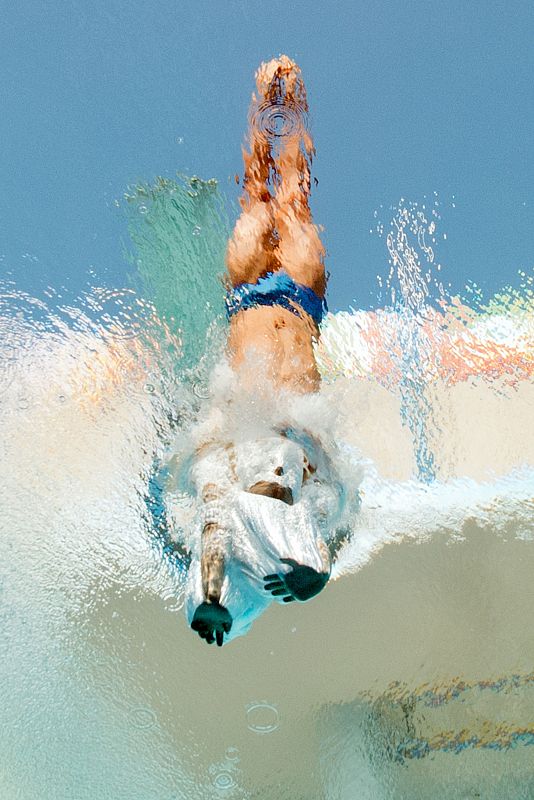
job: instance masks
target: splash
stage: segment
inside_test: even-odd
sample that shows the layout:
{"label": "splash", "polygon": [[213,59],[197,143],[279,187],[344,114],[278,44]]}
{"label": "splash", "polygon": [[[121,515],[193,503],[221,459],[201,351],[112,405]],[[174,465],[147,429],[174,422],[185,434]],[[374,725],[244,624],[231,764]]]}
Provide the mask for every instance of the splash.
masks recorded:
{"label": "splash", "polygon": [[230,229],[225,204],[215,179],[203,180],[197,177],[188,178],[181,176],[178,181],[159,177],[153,185],[144,184],[133,187],[125,196],[128,228],[134,248],[128,255],[130,262],[135,269],[134,277],[143,296],[149,298],[166,324],[183,341],[182,358],[182,369],[196,368],[211,350],[217,352],[217,330],[220,326],[223,314],[223,278],[225,271],[224,256]]}
{"label": "splash", "polygon": [[[431,246],[426,244],[425,235],[435,231],[435,221],[429,223],[423,210],[417,210],[417,203],[407,207],[401,205],[393,218],[391,229],[386,238],[390,267],[388,282],[393,306],[401,321],[397,345],[389,348],[399,362],[400,379],[398,384],[401,397],[401,413],[403,420],[409,427],[413,437],[418,479],[429,483],[435,479],[435,458],[429,443],[428,427],[432,422],[432,404],[428,397],[425,364],[430,347],[430,340],[422,324],[430,298],[429,286],[432,275],[430,270],[424,276],[421,264],[422,256],[428,265],[434,265],[434,252]],[[415,237],[415,243],[410,243],[409,234]],[[396,284],[400,287],[400,292],[396,292]]]}
{"label": "splash", "polygon": [[[430,212],[416,203],[402,203],[393,209],[394,214],[386,239],[390,268],[385,284],[390,303],[375,311],[340,312],[328,316],[317,351],[317,357],[323,377],[327,380],[343,377],[364,379],[379,384],[400,397],[402,420],[411,432],[418,480],[430,483],[437,477],[439,470],[432,444],[442,425],[438,395],[470,380],[480,380],[499,392],[508,387],[517,388],[534,375],[534,314],[532,276],[520,270],[520,287],[507,287],[486,300],[477,286],[467,285],[464,298],[447,295],[440,274],[442,268],[436,258],[437,228],[440,220],[439,201],[436,196]],[[385,229],[383,223],[377,223],[377,230],[382,237]]]}
{"label": "splash", "polygon": [[[292,616],[267,614],[244,640],[223,649],[221,659],[209,661],[186,628],[181,611],[184,597],[181,571],[167,568],[182,555],[157,537],[165,500],[146,493],[153,467],[172,437],[188,436],[220,389],[205,378],[222,346],[224,321],[211,333],[210,322],[221,311],[225,221],[215,186],[170,181],[134,189],[127,202],[138,289],[93,285],[78,297],[49,286],[31,295],[6,282],[0,289],[0,421],[2,425],[0,606],[7,657],[0,666],[0,701],[13,736],[0,743],[6,796],[36,797],[35,773],[41,775],[49,796],[90,798],[109,795],[156,800],[239,791],[268,798],[324,796],[328,764],[312,774],[333,741],[336,787],[351,779],[357,754],[359,774],[395,787],[431,758],[520,755],[531,744],[532,644],[522,620],[531,615],[533,485],[531,421],[534,341],[532,279],[524,272],[519,285],[486,298],[474,286],[455,299],[440,288],[431,219],[414,208],[396,212],[386,243],[393,270],[386,282],[389,303],[375,310],[329,314],[317,352],[325,380],[320,395],[308,408],[297,409],[314,429],[330,425],[352,475],[363,471],[360,499],[336,565],[335,584]],[[307,784],[297,786],[279,753],[291,749]],[[222,760],[220,719],[229,731],[227,758]],[[507,720],[501,724],[500,698],[507,698]],[[365,725],[358,727],[355,704],[364,709]],[[37,772],[27,769],[26,753],[32,752]],[[30,696],[32,715],[20,721]],[[391,687],[393,679],[404,681],[397,695]],[[483,706],[489,724],[477,723]],[[310,671],[310,648],[319,668]],[[329,739],[330,710],[336,723]],[[493,762],[488,774],[505,769]],[[476,721],[462,722],[469,709]],[[255,758],[258,740],[266,748]],[[470,775],[480,769],[471,759]]]}

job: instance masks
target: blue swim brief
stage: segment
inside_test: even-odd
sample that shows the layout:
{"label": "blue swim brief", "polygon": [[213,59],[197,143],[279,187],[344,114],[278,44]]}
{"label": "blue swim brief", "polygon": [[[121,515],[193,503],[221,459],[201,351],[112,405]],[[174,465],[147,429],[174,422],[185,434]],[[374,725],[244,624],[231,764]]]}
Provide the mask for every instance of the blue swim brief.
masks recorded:
{"label": "blue swim brief", "polygon": [[259,279],[256,284],[242,283],[228,291],[225,300],[228,320],[239,311],[262,305],[269,306],[278,305],[287,309],[298,316],[301,309],[305,312],[319,325],[327,311],[326,300],[320,297],[309,287],[296,283],[287,273],[282,270],[270,273]]}

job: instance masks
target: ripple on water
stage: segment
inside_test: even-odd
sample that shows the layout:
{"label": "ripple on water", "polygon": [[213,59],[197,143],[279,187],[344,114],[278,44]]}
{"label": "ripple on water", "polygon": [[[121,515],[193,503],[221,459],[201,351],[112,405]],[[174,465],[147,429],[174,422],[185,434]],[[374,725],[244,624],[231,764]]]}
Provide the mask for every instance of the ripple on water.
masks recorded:
{"label": "ripple on water", "polygon": [[274,140],[285,137],[294,136],[300,136],[304,133],[306,126],[306,109],[296,101],[281,98],[262,102],[252,109],[249,120],[251,126],[259,135],[268,140]]}
{"label": "ripple on water", "polygon": [[133,709],[132,709],[130,714],[132,723],[137,729],[148,729],[153,727],[156,723],[156,716],[151,709],[143,707],[138,707]]}
{"label": "ripple on water", "polygon": [[226,749],[225,756],[227,760],[235,763],[239,761],[239,751],[237,747],[231,746]]}
{"label": "ripple on water", "polygon": [[260,734],[268,734],[273,732],[279,728],[280,723],[278,710],[274,705],[264,702],[256,702],[248,705],[246,709],[248,729],[255,733]]}
{"label": "ripple on water", "polygon": [[209,389],[198,382],[193,385],[193,391],[196,397],[203,400],[205,399],[209,399],[211,395]]}
{"label": "ripple on water", "polygon": [[221,770],[215,777],[213,781],[213,785],[215,789],[222,792],[226,792],[236,787],[237,784],[233,776],[229,771],[225,770]]}

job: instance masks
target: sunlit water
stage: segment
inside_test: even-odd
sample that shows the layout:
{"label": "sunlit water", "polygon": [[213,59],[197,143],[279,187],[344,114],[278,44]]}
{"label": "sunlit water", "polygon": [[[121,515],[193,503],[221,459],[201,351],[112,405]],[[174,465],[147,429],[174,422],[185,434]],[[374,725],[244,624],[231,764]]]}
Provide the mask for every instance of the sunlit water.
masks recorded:
{"label": "sunlit water", "polygon": [[162,543],[147,496],[154,465],[165,459],[170,443],[202,421],[217,389],[209,377],[224,343],[221,273],[227,225],[216,185],[195,180],[133,188],[125,201],[133,244],[132,271],[136,288],[89,286],[83,297],[49,286],[26,296],[13,280],[2,283],[0,298],[1,539],[0,612],[2,618],[0,780],[2,799],[153,800],[224,798],[362,800],[436,798],[534,798],[534,581],[533,293],[529,275],[520,275],[520,287],[486,299],[472,286],[463,299],[448,297],[436,260],[437,200],[428,209],[401,203],[384,238],[391,270],[383,279],[384,301],[374,312],[343,312],[327,317],[318,356],[325,382],[318,402],[361,483],[361,504],[326,591],[306,605],[271,606],[246,634],[221,649],[209,648],[187,628],[184,615],[184,564]]}

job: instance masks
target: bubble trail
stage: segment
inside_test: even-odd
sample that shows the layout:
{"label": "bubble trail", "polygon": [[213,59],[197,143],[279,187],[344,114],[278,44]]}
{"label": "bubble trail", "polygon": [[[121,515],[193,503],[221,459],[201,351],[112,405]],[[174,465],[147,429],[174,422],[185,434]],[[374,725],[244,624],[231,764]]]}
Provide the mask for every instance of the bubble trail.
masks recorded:
{"label": "bubble trail", "polygon": [[[418,480],[429,484],[436,479],[435,458],[429,443],[429,424],[432,420],[432,406],[428,398],[427,385],[428,380],[426,362],[431,351],[431,344],[425,331],[424,324],[430,294],[429,285],[431,274],[423,275],[420,252],[428,264],[434,264],[434,251],[425,243],[425,233],[430,227],[422,211],[416,210],[416,204],[407,207],[400,205],[394,218],[386,240],[391,265],[389,283],[393,305],[402,319],[398,329],[398,345],[391,350],[400,371],[401,413],[404,422],[408,425],[413,437],[415,458]],[[411,244],[408,233],[414,237],[415,243]],[[435,229],[435,222],[431,221],[432,233]]]}

